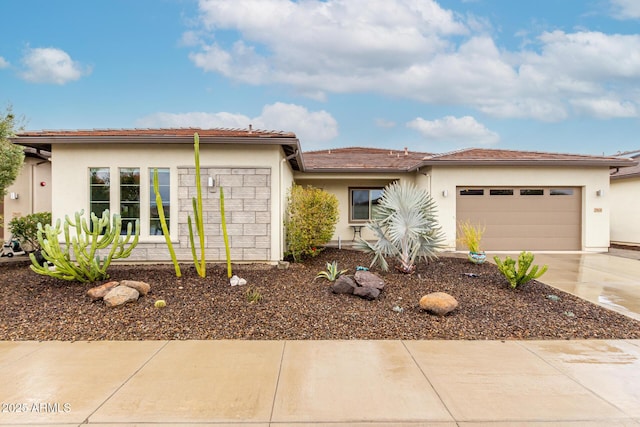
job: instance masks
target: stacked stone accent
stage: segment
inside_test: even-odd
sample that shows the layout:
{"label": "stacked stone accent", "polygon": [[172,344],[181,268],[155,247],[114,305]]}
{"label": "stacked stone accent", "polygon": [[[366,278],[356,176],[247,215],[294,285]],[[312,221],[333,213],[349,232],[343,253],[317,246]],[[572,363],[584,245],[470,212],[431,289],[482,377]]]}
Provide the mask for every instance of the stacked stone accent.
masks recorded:
{"label": "stacked stone accent", "polygon": [[[206,255],[207,261],[225,261],[225,253],[219,204],[220,187],[224,187],[226,220],[232,261],[265,261],[271,259],[271,168],[226,168],[201,166],[203,209]],[[177,259],[186,261],[191,260],[192,256],[189,244],[188,216],[193,217],[192,197],[196,197],[195,167],[178,167],[178,201],[179,211],[178,218],[172,218],[172,227],[178,226],[179,242],[174,242]],[[138,260],[171,261],[165,242],[155,244],[139,243],[128,260],[133,261]],[[213,177],[216,185],[213,189],[207,187],[208,177]],[[200,243],[196,234],[196,247]]]}

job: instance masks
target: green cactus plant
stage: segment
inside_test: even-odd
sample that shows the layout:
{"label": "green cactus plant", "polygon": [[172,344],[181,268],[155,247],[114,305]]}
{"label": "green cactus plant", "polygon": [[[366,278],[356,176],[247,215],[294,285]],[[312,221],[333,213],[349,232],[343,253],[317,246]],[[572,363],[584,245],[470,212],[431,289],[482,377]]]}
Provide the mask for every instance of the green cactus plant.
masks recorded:
{"label": "green cactus plant", "polygon": [[[189,238],[195,267],[198,274],[202,277],[206,277],[206,268],[205,249],[204,234],[203,215],[202,194],[200,168],[199,151],[199,134],[194,132],[194,151],[196,174],[196,193],[197,197],[192,198],[192,202],[194,213],[194,220],[192,221],[190,214],[188,217]],[[198,259],[194,239],[193,222],[195,222],[196,230],[199,237],[200,251],[200,259]]]}
{"label": "green cactus plant", "polygon": [[227,266],[227,270],[228,278],[231,278],[233,275],[231,263],[231,259],[229,241],[226,224],[226,219],[224,203],[224,192],[222,187],[220,187],[220,201],[221,223],[222,228],[225,247],[226,258]]}
{"label": "green cactus plant", "polygon": [[541,276],[547,271],[548,266],[544,265],[540,270],[538,265],[531,266],[535,256],[530,252],[522,251],[519,256],[516,269],[516,261],[507,256],[503,262],[498,256],[494,256],[494,259],[500,272],[506,277],[510,284],[511,288],[517,288],[517,287]]}
{"label": "green cactus plant", "polygon": [[159,217],[161,225],[166,242],[176,273],[176,277],[181,277],[181,272],[172,243],[164,212],[163,203],[160,191],[159,190],[158,174],[158,170],[154,168],[153,177],[153,187],[156,199],[156,203],[158,210]]}
{"label": "green cactus plant", "polygon": [[[93,282],[108,278],[107,270],[112,260],[127,258],[138,243],[139,233],[139,219],[135,224],[135,234],[132,234],[132,224],[128,223],[126,236],[120,235],[122,223],[120,215],[114,214],[111,221],[109,210],[105,210],[100,219],[92,212],[90,216],[90,224],[83,216],[84,210],[75,213],[73,222],[67,214],[61,229],[61,220],[57,220],[55,226],[38,224],[37,238],[42,250],[42,255],[47,262],[53,265],[40,265],[37,261],[34,254],[29,254],[32,264],[30,268],[36,273],[64,280],[76,280],[82,282]],[[97,251],[109,248],[108,253],[101,257]],[[65,242],[63,247],[59,239],[60,233],[64,233]]]}

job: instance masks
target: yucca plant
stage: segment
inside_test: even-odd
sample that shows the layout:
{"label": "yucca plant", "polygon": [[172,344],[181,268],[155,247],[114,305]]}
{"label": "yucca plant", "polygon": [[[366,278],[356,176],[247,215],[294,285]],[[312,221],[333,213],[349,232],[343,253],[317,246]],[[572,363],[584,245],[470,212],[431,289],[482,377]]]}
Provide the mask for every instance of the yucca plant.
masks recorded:
{"label": "yucca plant", "polygon": [[373,219],[367,224],[367,228],[373,231],[377,239],[376,243],[371,243],[361,238],[356,242],[355,247],[368,253],[375,254],[371,266],[378,264],[383,271],[387,271],[389,267],[385,257],[395,257],[398,262],[397,269],[404,273],[413,273],[416,267],[415,262],[419,259],[427,260],[437,257],[437,253],[442,247],[444,236],[435,216],[436,208],[435,203],[427,191],[419,188],[412,183],[404,181],[400,182],[396,181],[385,187],[382,196],[373,212]]}
{"label": "yucca plant", "polygon": [[333,261],[332,263],[326,263],[326,271],[320,271],[316,276],[314,280],[320,278],[324,278],[329,281],[333,282],[340,276],[348,271],[348,269],[340,270],[339,271],[337,261]]}

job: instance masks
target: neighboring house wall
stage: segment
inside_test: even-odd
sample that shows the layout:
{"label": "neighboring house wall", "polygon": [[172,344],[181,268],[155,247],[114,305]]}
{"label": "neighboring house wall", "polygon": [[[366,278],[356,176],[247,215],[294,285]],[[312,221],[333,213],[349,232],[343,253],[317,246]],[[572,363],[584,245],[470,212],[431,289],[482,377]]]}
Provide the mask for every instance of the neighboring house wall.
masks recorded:
{"label": "neighboring house wall", "polygon": [[616,179],[611,181],[610,193],[610,197],[612,209],[611,216],[611,242],[632,245],[640,245],[640,196],[640,176],[634,176],[623,179]]}
{"label": "neighboring house wall", "polygon": [[[224,186],[226,215],[233,261],[278,261],[284,252],[281,243],[281,186],[291,186],[291,172],[280,147],[276,145],[262,146],[252,145],[200,144],[200,152],[206,253],[207,261],[219,261],[225,259],[224,244],[220,227],[219,186]],[[140,168],[141,235],[139,244],[128,261],[165,261],[170,260],[164,237],[160,235],[151,235],[149,223],[150,201],[154,198],[151,183],[152,168],[170,168],[170,209],[167,213],[171,220],[171,235],[179,261],[189,261],[192,257],[188,241],[187,216],[192,215],[191,198],[196,194],[193,146],[184,144],[131,144],[106,144],[99,145],[84,145],[60,144],[53,147],[54,162],[52,175],[53,183],[58,189],[52,208],[54,221],[81,210],[89,211],[89,168],[109,168],[111,175],[110,201],[112,210],[118,207],[118,168]],[[206,186],[209,175],[215,179],[216,185],[212,191]]]}
{"label": "neighboring house wall", "polygon": [[[27,156],[20,172],[14,183],[7,188],[7,194],[4,198],[4,238],[7,239],[11,237],[8,225],[13,218],[27,215],[38,212],[47,212],[51,211],[52,196],[51,185],[51,162],[40,158]],[[14,193],[18,195],[18,199],[11,199],[10,193]]]}
{"label": "neighboring house wall", "polygon": [[[606,251],[609,245],[609,224],[610,208],[609,185],[609,169],[605,167],[596,168],[510,167],[450,167],[434,166],[430,172],[430,189],[438,205],[440,223],[446,235],[446,249],[456,249],[456,187],[461,186],[562,186],[582,188],[582,251]],[[603,190],[603,197],[596,194],[597,190]],[[442,195],[446,189],[447,197]]]}

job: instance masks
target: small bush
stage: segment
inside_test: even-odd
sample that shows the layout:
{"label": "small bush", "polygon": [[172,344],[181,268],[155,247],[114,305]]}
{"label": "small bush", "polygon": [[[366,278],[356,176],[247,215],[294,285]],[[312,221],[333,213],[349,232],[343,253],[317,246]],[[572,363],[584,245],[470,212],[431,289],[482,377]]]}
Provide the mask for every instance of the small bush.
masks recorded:
{"label": "small bush", "polygon": [[[522,251],[519,256],[516,269],[516,261],[507,256],[504,261],[501,261],[499,257],[495,255],[494,259],[499,269],[509,282],[511,287],[515,288],[541,276],[547,271],[548,268],[546,264],[540,270],[538,265],[531,266],[535,256],[530,252]],[[527,270],[531,267],[530,271]]]}
{"label": "small bush", "polygon": [[318,248],[330,241],[334,233],[336,224],[338,220],[338,201],[336,196],[318,188],[295,185],[291,188],[289,196],[285,219],[286,237],[288,252],[296,262],[305,256],[314,256],[319,252]]}
{"label": "small bush", "polygon": [[458,223],[459,236],[458,241],[462,244],[467,247],[470,252],[481,253],[481,241],[485,231],[487,227],[481,226],[476,226],[467,220],[467,221]]}
{"label": "small bush", "polygon": [[27,246],[27,249],[36,251],[41,249],[38,239],[37,233],[38,231],[38,223],[42,224],[42,226],[51,225],[52,212],[39,212],[20,217],[13,218],[9,223],[9,230],[14,238],[18,239],[23,247]]}

